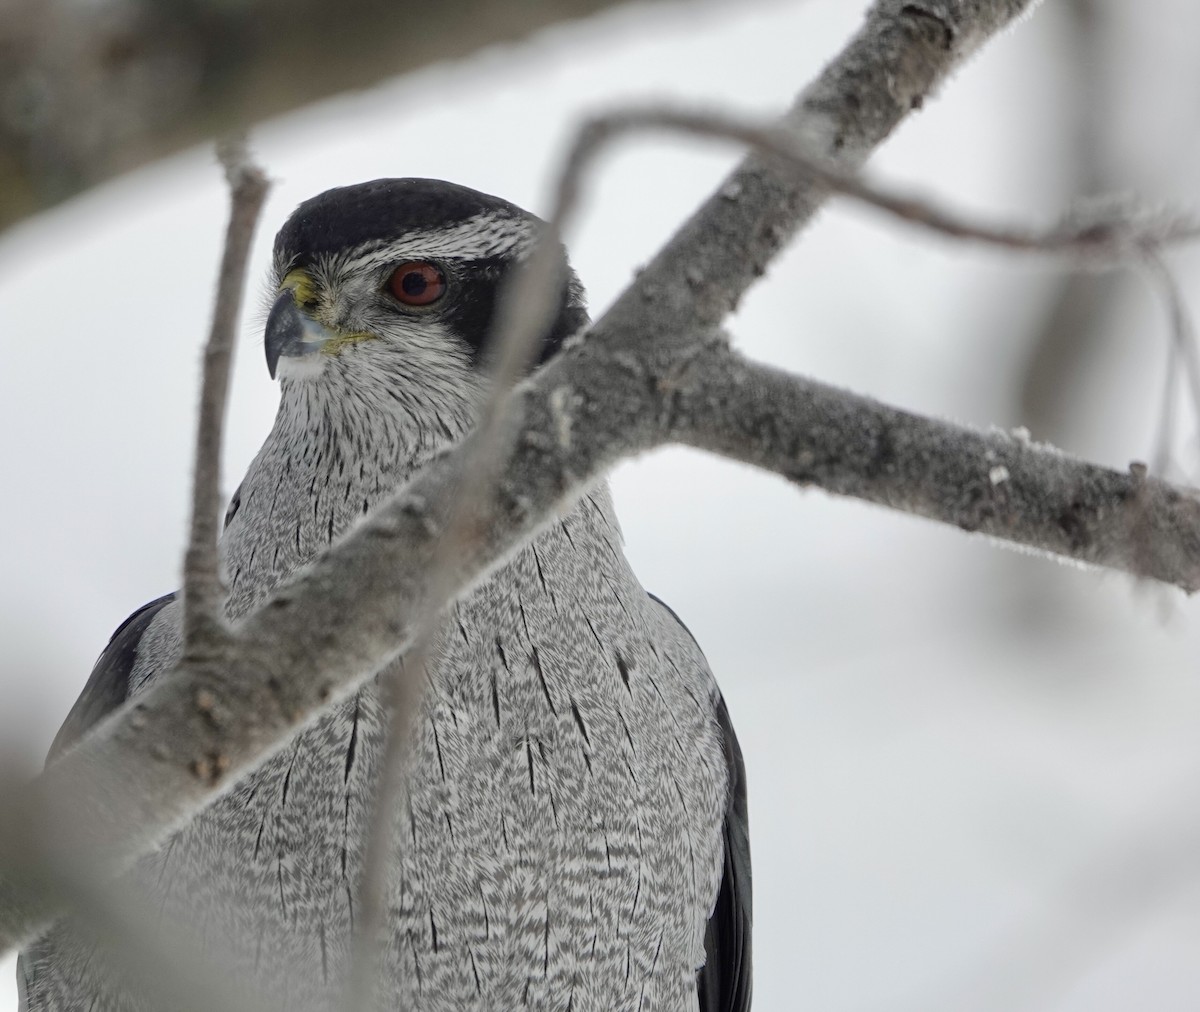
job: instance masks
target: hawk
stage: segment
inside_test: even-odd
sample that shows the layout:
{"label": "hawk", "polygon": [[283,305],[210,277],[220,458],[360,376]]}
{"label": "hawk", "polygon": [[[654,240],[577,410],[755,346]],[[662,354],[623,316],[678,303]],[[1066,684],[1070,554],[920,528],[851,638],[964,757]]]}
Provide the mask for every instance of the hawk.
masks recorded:
{"label": "hawk", "polygon": [[[434,643],[393,826],[379,995],[381,1009],[742,1010],[749,1008],[751,900],[744,769],[729,715],[702,652],[672,610],[643,589],[627,563],[607,485],[600,482],[446,613]],[[443,181],[405,177],[334,188],[299,205],[276,236],[264,343],[268,368],[281,387],[274,425],[230,503],[220,547],[231,621],[249,612],[433,456],[466,435],[488,390],[487,343],[502,286],[536,243],[543,223],[507,201]],[[137,865],[127,878],[222,977],[251,986],[277,1009],[331,1009],[346,992],[364,851],[387,722],[377,677],[325,714]],[[81,928],[64,919],[23,953],[18,972],[23,1009],[143,1010],[150,1007],[133,979]],[[110,711],[172,669],[180,654],[180,603],[171,593],[139,609],[115,632],[52,747],[52,758]],[[583,292],[563,253],[563,282],[536,358],[539,366],[588,325]]]}

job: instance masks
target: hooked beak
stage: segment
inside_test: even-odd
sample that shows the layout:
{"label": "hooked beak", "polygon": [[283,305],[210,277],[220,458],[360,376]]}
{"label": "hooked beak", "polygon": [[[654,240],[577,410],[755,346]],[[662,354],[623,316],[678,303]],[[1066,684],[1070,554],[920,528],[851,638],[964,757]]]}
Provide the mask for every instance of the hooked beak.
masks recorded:
{"label": "hooked beak", "polygon": [[290,289],[282,292],[276,300],[267,319],[265,331],[265,353],[270,376],[275,379],[278,360],[283,356],[301,357],[317,352],[338,336],[300,310],[296,303],[294,293]]}

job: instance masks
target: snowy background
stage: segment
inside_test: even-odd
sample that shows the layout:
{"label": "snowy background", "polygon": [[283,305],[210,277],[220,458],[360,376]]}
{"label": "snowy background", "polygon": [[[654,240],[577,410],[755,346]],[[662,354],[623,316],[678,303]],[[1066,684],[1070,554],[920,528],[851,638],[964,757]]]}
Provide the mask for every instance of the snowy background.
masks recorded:
{"label": "snowy background", "polygon": [[[619,468],[613,478],[630,557],[646,586],[669,601],[696,633],[722,683],[749,765],[755,874],[756,1008],[840,1010],[1192,1010],[1200,1006],[1200,821],[1194,811],[1200,787],[1200,611],[1180,594],[999,549],[961,532],[789,486],[779,479],[692,452],[668,449]],[[0,237],[0,530],[4,531],[0,591],[0,737],[5,755],[34,770],[112,629],[136,606],[178,585],[199,359],[226,210],[223,186],[209,150],[195,150],[106,186]],[[386,175],[443,176],[544,211],[551,167],[581,111],[660,96],[765,114],[781,110],[859,23],[863,2],[811,0],[806,3],[631,9],[317,106],[257,130],[254,147],[276,181],[256,248],[255,285],[265,273],[270,237],[296,202],[330,186]],[[747,353],[911,409],[983,426],[1026,424],[1016,390],[1061,277],[1051,265],[944,241],[836,203],[746,300],[731,328]],[[1067,3],[1059,0],[994,42],[880,152],[870,171],[988,217],[1050,221],[1067,203],[1080,177],[1076,123],[1088,96],[1077,87]],[[1192,202],[1200,157],[1196,13],[1182,0],[1111,1],[1100,46],[1105,177],[1156,199]],[[1136,278],[1102,282],[1120,295],[1061,383],[1056,431],[1032,434],[1118,468],[1153,454],[1168,337],[1162,307]],[[569,246],[598,311],[736,159],[729,149],[663,139],[627,145],[607,160]],[[270,426],[275,405],[253,299],[242,331],[225,460],[230,491]],[[1200,259],[1173,258],[1185,291],[1197,291]],[[1183,436],[1177,478],[1195,478],[1196,442]],[[0,1010],[15,1009],[10,960],[0,966]]]}

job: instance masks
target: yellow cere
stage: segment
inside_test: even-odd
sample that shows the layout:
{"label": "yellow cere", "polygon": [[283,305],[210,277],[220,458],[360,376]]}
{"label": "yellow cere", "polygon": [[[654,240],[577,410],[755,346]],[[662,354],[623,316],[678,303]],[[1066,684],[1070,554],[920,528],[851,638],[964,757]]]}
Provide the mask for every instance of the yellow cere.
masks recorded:
{"label": "yellow cere", "polygon": [[296,269],[289,272],[282,280],[279,291],[290,289],[297,304],[302,306],[311,304],[317,301],[316,287],[310,275],[302,269]]}
{"label": "yellow cere", "polygon": [[[281,281],[280,291],[291,290],[296,304],[303,308],[318,302],[316,285],[311,276],[302,269],[296,269],[289,272]],[[333,336],[320,347],[320,354],[337,355],[343,347],[358,342],[374,339],[376,335],[364,332],[346,333],[331,330]]]}

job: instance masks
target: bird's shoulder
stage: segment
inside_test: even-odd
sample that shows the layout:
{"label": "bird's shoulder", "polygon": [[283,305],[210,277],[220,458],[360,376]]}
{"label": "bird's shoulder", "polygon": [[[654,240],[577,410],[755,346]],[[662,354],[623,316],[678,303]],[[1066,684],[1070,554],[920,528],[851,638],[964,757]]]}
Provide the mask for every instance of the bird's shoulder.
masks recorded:
{"label": "bird's shoulder", "polygon": [[[714,718],[721,732],[728,778],[728,793],[722,831],[724,854],[722,877],[715,905],[707,924],[705,936],[705,963],[698,975],[699,1012],[747,1012],[751,1002],[751,967],[752,889],[745,765],[739,743],[723,697],[713,682]],[[700,650],[694,636],[670,606],[653,594],[647,594],[652,602],[660,607]]]}
{"label": "bird's shoulder", "polygon": [[132,675],[142,640],[153,621],[178,595],[172,591],[140,607],[120,624],[97,660],[83,689],[58,732],[49,750],[48,761],[52,760],[81,738],[93,726],[109,713],[119,707],[129,697]]}

